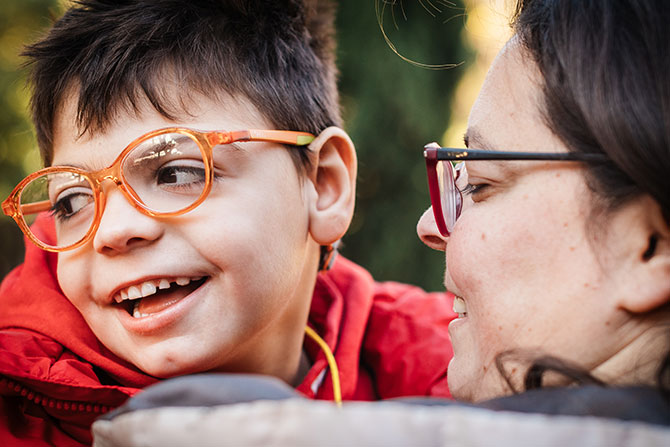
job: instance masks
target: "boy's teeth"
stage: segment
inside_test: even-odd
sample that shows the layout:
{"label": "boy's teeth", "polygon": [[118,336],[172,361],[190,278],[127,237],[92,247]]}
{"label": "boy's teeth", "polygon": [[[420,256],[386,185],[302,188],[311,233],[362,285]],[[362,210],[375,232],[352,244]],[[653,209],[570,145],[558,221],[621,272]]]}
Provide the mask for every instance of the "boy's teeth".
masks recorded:
{"label": "boy's teeth", "polygon": [[141,286],[141,291],[142,297],[144,297],[155,294],[157,289],[153,282],[144,282]]}
{"label": "boy's teeth", "polygon": [[456,296],[453,302],[453,311],[458,314],[459,314],[459,317],[465,316],[466,313],[467,315],[467,307],[465,302],[463,298]]}
{"label": "boy's teeth", "polygon": [[140,311],[139,311],[137,303],[135,303],[133,311],[133,317],[136,318],[141,318],[149,315],[142,314]]}
{"label": "boy's teeth", "polygon": [[136,299],[142,297],[142,295],[139,288],[135,286],[130,286],[127,290],[128,295],[128,299]]}
{"label": "boy's teeth", "polygon": [[[114,300],[118,303],[127,300],[133,300],[150,296],[156,293],[160,289],[169,289],[171,286],[171,280],[164,278],[157,280],[146,281],[140,284],[127,287],[114,295]],[[179,277],[173,280],[178,286],[186,286],[192,281],[197,281],[202,280],[203,276],[190,278],[188,277]]]}
{"label": "boy's teeth", "polygon": [[184,286],[189,284],[191,280],[189,279],[191,278],[182,277],[180,277],[176,279],[176,283],[180,286]]}

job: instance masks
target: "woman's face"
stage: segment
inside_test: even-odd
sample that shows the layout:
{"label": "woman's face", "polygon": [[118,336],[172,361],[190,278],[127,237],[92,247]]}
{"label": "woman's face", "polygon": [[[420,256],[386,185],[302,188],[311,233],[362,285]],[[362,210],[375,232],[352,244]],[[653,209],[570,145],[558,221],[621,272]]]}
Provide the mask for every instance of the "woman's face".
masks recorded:
{"label": "woman's face", "polygon": [[[587,226],[586,221],[591,217],[593,196],[586,186],[583,165],[575,162],[509,161],[470,161],[466,163],[468,175],[466,180],[473,192],[465,195],[463,211],[450,237],[442,237],[436,228],[431,208],[427,210],[418,224],[418,234],[427,245],[446,252],[445,287],[465,301],[467,313],[449,325],[455,355],[449,365],[448,379],[451,392],[458,399],[476,401],[510,392],[495,364],[497,356],[506,351],[519,348],[530,354],[549,354],[578,363],[591,372],[604,365],[626,344],[625,337],[614,337],[626,323],[626,315],[615,304],[616,293],[609,279],[620,265],[616,239],[606,236],[608,228],[617,223],[608,221],[607,228]],[[494,63],[470,114],[466,143],[471,148],[506,151],[558,152],[568,150],[545,125],[541,113],[541,78],[530,58],[525,58],[519,46],[512,41],[503,50]],[[525,371],[519,363],[506,363],[514,385]]]}

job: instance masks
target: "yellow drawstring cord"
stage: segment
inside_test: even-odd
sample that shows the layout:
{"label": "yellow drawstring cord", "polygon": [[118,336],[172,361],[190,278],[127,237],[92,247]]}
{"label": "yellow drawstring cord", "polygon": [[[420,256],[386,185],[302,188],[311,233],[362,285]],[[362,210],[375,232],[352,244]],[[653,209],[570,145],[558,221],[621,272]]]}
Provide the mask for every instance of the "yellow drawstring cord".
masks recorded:
{"label": "yellow drawstring cord", "polygon": [[333,384],[333,390],[334,400],[338,407],[341,407],[342,403],[339,372],[336,361],[332,352],[326,342],[310,327],[306,325],[305,333],[318,344],[325,354],[330,371]]}

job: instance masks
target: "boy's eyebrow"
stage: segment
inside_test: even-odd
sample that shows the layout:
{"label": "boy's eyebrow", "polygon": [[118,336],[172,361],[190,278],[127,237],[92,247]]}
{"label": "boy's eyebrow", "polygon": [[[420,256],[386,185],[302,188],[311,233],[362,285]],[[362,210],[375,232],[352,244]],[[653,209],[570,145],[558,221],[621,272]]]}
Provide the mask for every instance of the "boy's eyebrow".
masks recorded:
{"label": "boy's eyebrow", "polygon": [[[236,142],[235,143],[231,143],[223,145],[218,145],[220,146],[229,147],[235,149],[236,151],[243,152],[248,152],[248,149],[246,149],[241,146]],[[213,146],[213,150],[214,149],[219,146]]]}
{"label": "boy's eyebrow", "polygon": [[212,157],[216,157],[217,153],[221,153],[224,151],[228,153],[235,154],[249,154],[249,148],[244,148],[244,145],[241,145],[237,142],[234,143],[230,143],[212,146]]}
{"label": "boy's eyebrow", "polygon": [[[65,162],[63,163],[53,164],[50,166],[54,166],[71,167],[90,172],[94,172],[102,168],[95,169],[91,166],[84,163],[75,163]],[[212,147],[213,155],[215,155],[217,150],[220,150],[220,148],[224,148],[233,149],[237,152],[243,153],[247,153],[249,150],[244,148],[237,143],[230,143],[223,145],[217,145]]]}
{"label": "boy's eyebrow", "polygon": [[68,167],[75,168],[86,171],[94,171],[84,164],[74,163],[69,163],[64,163],[52,164],[49,166],[54,167]]}

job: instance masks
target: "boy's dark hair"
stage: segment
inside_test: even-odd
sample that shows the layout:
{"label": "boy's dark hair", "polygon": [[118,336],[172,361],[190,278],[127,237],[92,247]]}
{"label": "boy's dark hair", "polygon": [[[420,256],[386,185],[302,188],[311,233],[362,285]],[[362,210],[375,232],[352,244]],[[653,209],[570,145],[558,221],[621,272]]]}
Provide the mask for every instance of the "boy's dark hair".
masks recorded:
{"label": "boy's dark hair", "polygon": [[[41,154],[46,166],[52,163],[53,126],[58,108],[70,92],[78,93],[77,120],[81,133],[103,131],[120,111],[137,112],[144,98],[163,116],[171,120],[183,113],[190,91],[215,98],[217,94],[243,95],[278,129],[306,131],[317,134],[329,125],[340,125],[333,38],[334,8],[330,1],[292,0],[79,0],[57,21],[44,39],[26,48],[32,91],[31,108]],[[295,162],[309,163],[305,151],[288,151],[298,157]],[[181,97],[174,97],[175,85],[179,86]]]}

